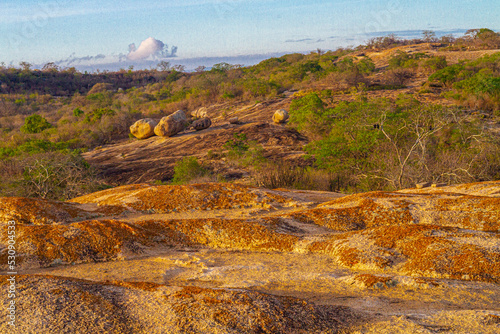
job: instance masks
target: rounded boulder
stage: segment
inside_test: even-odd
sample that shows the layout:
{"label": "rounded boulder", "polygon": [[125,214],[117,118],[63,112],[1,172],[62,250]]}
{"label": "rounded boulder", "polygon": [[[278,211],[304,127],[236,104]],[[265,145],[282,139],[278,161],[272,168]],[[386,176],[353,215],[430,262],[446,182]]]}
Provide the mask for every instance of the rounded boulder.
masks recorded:
{"label": "rounded boulder", "polygon": [[179,110],[168,116],[163,117],[154,129],[154,133],[159,136],[166,137],[170,137],[184,130],[187,124],[187,119],[186,115],[183,110]]}
{"label": "rounded boulder", "polygon": [[281,124],[286,123],[289,117],[289,115],[287,111],[283,109],[280,109],[275,112],[272,118],[273,122],[276,124]]}
{"label": "rounded boulder", "polygon": [[155,134],[154,130],[157,123],[155,120],[148,118],[144,119],[141,119],[137,121],[132,125],[130,127],[130,131],[132,135],[139,139],[145,139],[154,136]]}
{"label": "rounded boulder", "polygon": [[204,118],[197,120],[192,123],[192,127],[197,131],[198,131],[209,128],[210,127],[212,123],[210,119],[211,118],[205,117]]}
{"label": "rounded boulder", "polygon": [[203,118],[208,117],[208,111],[206,107],[202,107],[198,109],[192,112],[191,111],[191,116],[195,118]]}

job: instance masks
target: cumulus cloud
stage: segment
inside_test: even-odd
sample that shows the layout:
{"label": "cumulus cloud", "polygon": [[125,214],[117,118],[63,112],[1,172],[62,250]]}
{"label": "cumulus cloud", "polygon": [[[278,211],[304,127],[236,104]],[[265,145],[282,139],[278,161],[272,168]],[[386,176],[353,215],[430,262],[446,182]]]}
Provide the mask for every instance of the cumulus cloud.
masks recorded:
{"label": "cumulus cloud", "polygon": [[127,59],[132,61],[143,60],[150,58],[155,59],[171,57],[174,57],[178,47],[173,46],[170,54],[168,51],[168,46],[161,41],[156,39],[152,37],[150,37],[145,40],[141,42],[138,49],[134,43],[129,45],[129,52],[127,56]]}
{"label": "cumulus cloud", "polygon": [[151,37],[141,42],[138,48],[133,44],[129,44],[129,53],[109,54],[110,55],[99,54],[95,56],[89,56],[77,57],[74,53],[65,59],[54,61],[55,64],[62,67],[68,67],[73,66],[81,68],[109,65],[111,68],[115,65],[120,66],[131,66],[147,64],[154,67],[154,64],[167,58],[176,57],[177,47],[173,46],[169,49],[167,45],[161,41]]}

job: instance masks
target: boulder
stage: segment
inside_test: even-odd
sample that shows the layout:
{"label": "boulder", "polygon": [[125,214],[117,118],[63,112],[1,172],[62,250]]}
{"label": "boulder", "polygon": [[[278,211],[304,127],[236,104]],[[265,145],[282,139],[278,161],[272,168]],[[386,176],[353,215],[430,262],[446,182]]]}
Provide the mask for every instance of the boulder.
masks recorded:
{"label": "boulder", "polygon": [[283,109],[280,109],[275,112],[272,118],[274,123],[277,124],[281,124],[286,123],[287,119],[288,121],[289,116],[287,111]]}
{"label": "boulder", "polygon": [[203,118],[202,118],[193,122],[192,124],[193,130],[194,128],[197,132],[198,131],[209,128],[210,127],[212,123],[210,119],[211,118],[205,117]]}
{"label": "boulder", "polygon": [[132,135],[139,139],[145,139],[154,136],[155,134],[154,130],[156,125],[157,125],[157,121],[154,120],[149,118],[145,118],[147,119],[141,119],[137,121],[131,126],[130,127],[130,131]]}
{"label": "boulder", "polygon": [[154,133],[159,136],[165,137],[169,137],[174,135],[184,130],[187,123],[187,119],[186,115],[183,110],[179,110],[168,116],[163,117],[154,129]]}
{"label": "boulder", "polygon": [[416,188],[419,189],[426,188],[431,186],[431,183],[429,182],[424,182],[416,184]]}
{"label": "boulder", "polygon": [[237,117],[233,117],[228,120],[230,124],[240,124],[239,118]]}
{"label": "boulder", "polygon": [[206,107],[202,107],[198,109],[192,112],[191,111],[191,116],[195,118],[203,118],[208,117],[208,111]]}

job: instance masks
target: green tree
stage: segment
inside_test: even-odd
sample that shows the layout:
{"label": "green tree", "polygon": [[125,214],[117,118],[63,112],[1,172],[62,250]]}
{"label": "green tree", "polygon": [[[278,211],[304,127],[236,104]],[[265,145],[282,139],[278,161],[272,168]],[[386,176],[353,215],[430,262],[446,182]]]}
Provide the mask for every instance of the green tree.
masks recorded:
{"label": "green tree", "polygon": [[39,133],[45,130],[46,129],[53,127],[52,126],[45,118],[39,115],[35,114],[25,118],[25,120],[24,124],[21,128],[22,132],[31,134],[35,133]]}
{"label": "green tree", "polygon": [[324,123],[323,118],[325,110],[323,101],[321,99],[316,93],[311,93],[301,98],[293,100],[290,106],[290,124],[294,125],[299,131],[303,131],[317,133]]}
{"label": "green tree", "polygon": [[430,30],[425,30],[422,32],[423,38],[423,40],[426,42],[435,42],[437,40],[435,32]]}

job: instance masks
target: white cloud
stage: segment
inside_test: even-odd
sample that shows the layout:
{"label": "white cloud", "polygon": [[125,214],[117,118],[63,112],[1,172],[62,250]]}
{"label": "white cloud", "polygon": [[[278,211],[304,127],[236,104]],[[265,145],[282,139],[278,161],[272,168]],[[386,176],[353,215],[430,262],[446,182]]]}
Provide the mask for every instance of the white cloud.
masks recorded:
{"label": "white cloud", "polygon": [[145,40],[141,42],[138,48],[136,48],[135,44],[130,44],[129,49],[129,54],[127,55],[127,59],[132,60],[142,60],[150,58],[156,58],[165,57],[166,50],[163,49],[167,46],[161,41],[151,37],[150,37]]}
{"label": "white cloud", "polygon": [[[108,65],[113,68],[117,66],[137,66],[141,67],[148,66],[152,66],[162,60],[176,58],[177,46],[172,46],[169,51],[168,45],[167,45],[161,41],[151,37],[141,42],[138,48],[133,43],[129,45],[129,50],[128,54],[121,53],[117,54],[116,53],[107,55],[101,54],[94,56],[77,57],[74,53],[65,59],[54,61],[55,64],[62,67],[75,67],[79,68],[86,67],[104,66]],[[34,67],[44,67],[40,64]]]}

